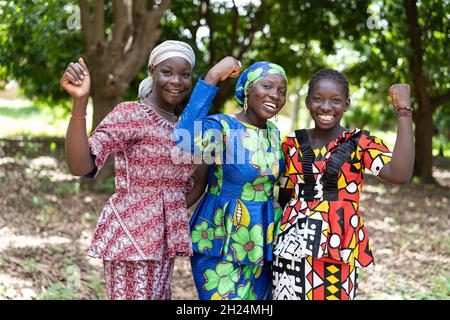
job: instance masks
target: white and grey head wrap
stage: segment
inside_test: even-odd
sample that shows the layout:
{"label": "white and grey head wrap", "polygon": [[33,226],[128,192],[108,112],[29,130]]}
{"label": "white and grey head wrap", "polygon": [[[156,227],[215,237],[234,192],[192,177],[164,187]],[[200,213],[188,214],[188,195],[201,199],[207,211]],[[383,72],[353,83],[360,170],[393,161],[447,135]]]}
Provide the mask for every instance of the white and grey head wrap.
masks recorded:
{"label": "white and grey head wrap", "polygon": [[[195,62],[195,55],[193,50],[190,45],[184,42],[173,40],[167,40],[155,47],[152,51],[149,57],[148,64],[148,68],[155,67],[160,63],[165,60],[174,57],[181,57],[188,61],[193,69]],[[153,78],[148,71],[148,77],[143,80],[140,84],[139,89],[139,98],[144,99],[151,93],[153,84]]]}

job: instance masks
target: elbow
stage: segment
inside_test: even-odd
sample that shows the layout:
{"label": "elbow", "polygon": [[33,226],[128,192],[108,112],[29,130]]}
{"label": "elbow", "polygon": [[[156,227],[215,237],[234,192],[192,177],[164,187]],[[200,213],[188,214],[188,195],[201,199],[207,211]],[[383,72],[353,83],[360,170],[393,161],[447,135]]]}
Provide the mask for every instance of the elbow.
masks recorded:
{"label": "elbow", "polygon": [[391,182],[395,182],[393,183],[400,185],[405,185],[409,183],[411,179],[412,175],[413,174],[409,174],[409,175],[401,177],[397,177],[394,181]]}
{"label": "elbow", "polygon": [[69,171],[71,175],[79,177],[84,175],[87,174],[79,170],[75,169],[70,169],[69,167]]}
{"label": "elbow", "polygon": [[93,171],[93,169],[85,168],[74,167],[69,165],[68,166],[69,171],[73,176],[82,177],[80,176],[85,176],[89,174]]}

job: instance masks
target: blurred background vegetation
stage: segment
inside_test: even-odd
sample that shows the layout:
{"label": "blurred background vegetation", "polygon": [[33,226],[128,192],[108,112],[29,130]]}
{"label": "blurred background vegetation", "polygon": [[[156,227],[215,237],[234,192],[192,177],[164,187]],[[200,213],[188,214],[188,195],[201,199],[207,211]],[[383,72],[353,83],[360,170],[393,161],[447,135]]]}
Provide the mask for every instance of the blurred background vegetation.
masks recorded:
{"label": "blurred background vegetation", "polygon": [[[432,156],[450,156],[450,84],[448,56],[450,16],[449,0],[400,1],[350,0],[335,1],[331,0],[312,1],[296,0],[235,0],[83,1],[34,1],[0,1],[0,80],[4,88],[19,87],[19,92],[33,102],[0,103],[1,137],[22,134],[55,136],[63,137],[70,100],[59,86],[59,79],[68,63],[83,55],[92,70],[93,78],[91,123],[93,127],[121,100],[136,100],[138,83],[146,76],[146,61],[151,48],[159,42],[169,39],[185,40],[192,45],[197,55],[196,79],[225,55],[234,55],[246,66],[257,60],[268,60],[284,65],[289,77],[289,100],[282,112],[282,127],[284,135],[295,128],[308,127],[312,124],[304,106],[304,100],[308,80],[318,69],[326,67],[340,70],[350,79],[352,106],[344,119],[345,126],[370,129],[388,137],[392,145],[396,126],[394,112],[387,95],[388,86],[397,82],[411,83],[415,118],[417,155],[415,173],[424,182],[435,182],[432,176]],[[224,82],[211,112],[233,111],[232,101],[234,80]]]}
{"label": "blurred background vegetation", "polygon": [[[416,146],[415,176],[410,187],[400,191],[378,185],[367,185],[367,194],[380,204],[392,191],[403,201],[401,205],[386,205],[386,217],[374,208],[371,218],[384,227],[373,232],[385,238],[391,227],[392,250],[405,250],[424,234],[423,227],[430,223],[429,234],[435,236],[423,252],[436,251],[436,270],[426,275],[407,275],[405,279],[425,283],[422,289],[401,284],[389,272],[381,281],[368,271],[363,272],[361,280],[380,284],[380,288],[361,293],[367,298],[384,298],[392,286],[392,297],[424,299],[448,299],[450,287],[447,267],[439,269],[439,261],[445,264],[450,251],[448,229],[448,189],[450,146],[450,66],[449,62],[450,32],[450,1],[446,0],[175,0],[104,0],[54,1],[34,0],[30,1],[0,1],[0,189],[5,195],[0,204],[10,206],[0,218],[0,241],[5,224],[14,220],[17,212],[30,216],[37,234],[58,230],[61,221],[72,226],[74,240],[88,239],[105,196],[90,197],[78,180],[68,175],[64,163],[64,137],[71,105],[70,97],[60,88],[59,80],[67,65],[81,56],[87,61],[93,80],[88,116],[91,131],[119,101],[136,100],[139,83],[145,77],[148,56],[153,47],[164,40],[176,39],[188,42],[196,52],[195,81],[225,55],[232,55],[242,61],[245,67],[258,60],[269,60],[284,66],[289,78],[288,100],[276,123],[284,136],[295,129],[312,127],[313,123],[304,104],[309,78],[321,68],[334,68],[344,73],[350,81],[351,109],[343,116],[346,128],[365,128],[383,138],[390,147],[394,147],[396,132],[396,116],[387,92],[392,83],[405,82],[411,84]],[[61,272],[52,278],[33,282],[47,289],[36,295],[21,292],[21,297],[42,298],[104,298],[100,275],[88,271],[82,293],[62,283],[71,273],[66,269],[76,263],[83,272],[90,269],[83,250],[52,244],[49,256],[60,256],[59,262],[49,261],[50,270],[44,267],[44,254],[4,253],[0,243],[0,270],[14,265],[27,276],[39,272],[47,276],[55,262]],[[234,80],[226,80],[214,102],[211,113],[238,111],[233,99]],[[93,190],[108,195],[114,191],[114,179],[107,175]],[[16,297],[9,285],[0,284],[0,297]],[[398,237],[400,227],[411,233],[409,238]],[[415,220],[407,223],[403,208],[407,209]],[[180,285],[179,296],[194,289]],[[420,220],[425,211],[437,220]],[[421,203],[415,203],[414,194],[420,191]],[[80,197],[84,199],[81,206],[72,206]],[[416,267],[419,272],[426,263],[422,263]],[[409,261],[423,259],[413,255]],[[16,225],[26,227],[19,219]],[[76,222],[70,212],[80,218]]]}

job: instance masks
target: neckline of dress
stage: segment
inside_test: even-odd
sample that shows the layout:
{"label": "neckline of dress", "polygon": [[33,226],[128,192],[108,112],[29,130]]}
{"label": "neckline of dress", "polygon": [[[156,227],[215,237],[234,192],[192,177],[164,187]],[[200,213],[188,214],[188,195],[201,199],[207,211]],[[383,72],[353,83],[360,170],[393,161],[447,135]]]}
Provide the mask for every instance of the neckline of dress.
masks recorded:
{"label": "neckline of dress", "polygon": [[330,148],[337,145],[339,141],[343,139],[348,133],[352,136],[356,133],[360,131],[360,129],[356,128],[352,129],[348,129],[341,133],[337,138],[330,140],[327,144],[317,147],[313,148],[308,133],[308,129],[305,129],[306,140],[309,146],[312,150],[321,150],[324,146],[328,152]]}
{"label": "neckline of dress", "polygon": [[260,128],[249,123],[244,121],[241,121],[236,118],[236,114],[232,114],[234,115],[225,115],[233,119],[237,122],[243,125],[248,128],[258,130],[256,131],[263,130],[267,130],[271,129],[269,125],[268,126],[268,121],[266,121],[266,128]]}
{"label": "neckline of dress", "polygon": [[178,120],[174,122],[170,121],[167,119],[158,114],[149,104],[145,103],[145,100],[140,100],[139,102],[140,104],[147,113],[154,116],[159,120],[168,125],[171,127],[172,127],[176,126],[179,120]]}

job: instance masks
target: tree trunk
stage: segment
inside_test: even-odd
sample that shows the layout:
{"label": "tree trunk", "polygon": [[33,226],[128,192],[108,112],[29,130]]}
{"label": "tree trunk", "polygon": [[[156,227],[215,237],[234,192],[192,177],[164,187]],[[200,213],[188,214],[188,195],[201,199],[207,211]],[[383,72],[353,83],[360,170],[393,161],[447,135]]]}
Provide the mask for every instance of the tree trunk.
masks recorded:
{"label": "tree trunk", "polygon": [[219,84],[220,89],[217,94],[212,103],[212,106],[209,113],[212,114],[216,114],[221,113],[224,111],[224,107],[227,100],[234,96],[232,85],[234,84],[235,79],[229,79],[229,78]]}
{"label": "tree trunk", "polygon": [[414,91],[418,104],[418,109],[415,118],[416,129],[415,132],[415,142],[416,154],[414,170],[414,175],[419,176],[423,183],[437,183],[432,175],[432,139],[434,134],[433,109],[431,105],[431,99],[428,90],[428,85],[424,70],[423,52],[421,36],[421,32],[418,21],[418,12],[416,4],[416,0],[404,0],[404,6],[406,13],[406,18],[409,29],[409,38],[411,47],[413,50],[413,54],[409,59],[411,72],[413,76],[414,87]]}
{"label": "tree trunk", "polygon": [[119,94],[113,97],[105,97],[100,94],[102,93],[94,93],[93,96],[93,109],[92,132],[102,120],[117,104],[121,102],[123,98],[123,94]]}
{"label": "tree trunk", "polygon": [[[415,121],[416,126],[415,131],[415,143],[416,155],[414,169],[414,175],[419,177],[423,183],[436,183],[436,181],[432,175],[432,140],[434,132],[434,125],[431,111],[425,106],[419,102],[419,106]],[[416,96],[419,95],[416,89]]]}
{"label": "tree trunk", "polygon": [[[142,0],[114,0],[113,5],[113,16],[112,27],[108,27],[105,20],[104,0],[89,1],[85,0],[79,0],[81,25],[86,47],[87,63],[90,69],[92,80],[91,94],[93,99],[93,115],[92,130],[94,130],[101,121],[123,98],[129,87],[130,83],[142,68],[151,50],[160,36],[159,24],[161,17],[170,4],[172,0],[161,0],[158,6],[150,5],[148,1]],[[113,174],[113,162],[110,158],[97,177],[95,184],[102,183]]]}

